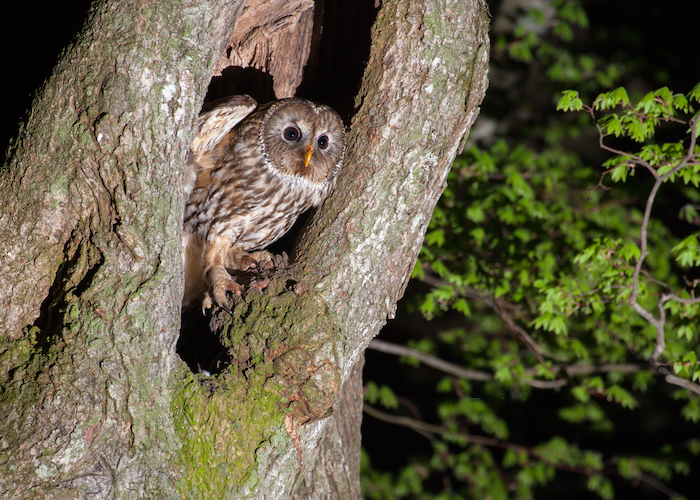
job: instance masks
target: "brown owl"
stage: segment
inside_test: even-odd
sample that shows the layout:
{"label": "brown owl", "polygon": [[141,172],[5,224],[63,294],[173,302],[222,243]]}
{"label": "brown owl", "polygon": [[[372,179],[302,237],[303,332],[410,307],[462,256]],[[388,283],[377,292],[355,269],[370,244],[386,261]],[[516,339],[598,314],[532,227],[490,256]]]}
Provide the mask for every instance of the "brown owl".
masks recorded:
{"label": "brown owl", "polygon": [[198,132],[190,147],[185,175],[185,194],[189,196],[184,213],[185,265],[185,288],[183,307],[190,306],[202,297],[205,309],[213,301],[225,307],[227,291],[240,295],[243,289],[226,270],[246,270],[255,268],[263,261],[271,261],[271,254],[262,250],[285,234],[304,211],[321,204],[333,187],[344,160],[345,148],[345,134],[343,122],[335,111],[327,106],[298,98],[289,98],[259,106],[250,96],[233,96],[222,101],[201,115],[197,123]]}

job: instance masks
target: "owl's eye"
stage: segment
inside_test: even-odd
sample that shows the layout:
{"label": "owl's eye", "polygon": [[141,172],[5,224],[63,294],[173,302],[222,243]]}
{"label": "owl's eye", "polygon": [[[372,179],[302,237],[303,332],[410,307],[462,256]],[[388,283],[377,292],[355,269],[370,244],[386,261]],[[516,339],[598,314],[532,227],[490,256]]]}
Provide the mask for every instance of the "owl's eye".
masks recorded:
{"label": "owl's eye", "polygon": [[329,140],[328,136],[324,134],[319,137],[317,141],[318,145],[318,147],[322,150],[323,150],[327,148],[329,144]]}
{"label": "owl's eye", "polygon": [[285,140],[292,142],[297,142],[295,141],[299,140],[301,134],[298,128],[294,126],[290,126],[286,128],[285,128],[283,132],[283,136]]}

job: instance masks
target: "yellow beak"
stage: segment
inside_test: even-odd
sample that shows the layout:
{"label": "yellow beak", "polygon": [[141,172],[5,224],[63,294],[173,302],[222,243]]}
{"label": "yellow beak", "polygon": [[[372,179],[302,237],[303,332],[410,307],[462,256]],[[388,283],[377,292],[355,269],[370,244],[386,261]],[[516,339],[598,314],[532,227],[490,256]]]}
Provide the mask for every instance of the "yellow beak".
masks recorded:
{"label": "yellow beak", "polygon": [[303,156],[305,167],[308,167],[309,164],[312,156],[313,151],[313,147],[312,145],[308,145],[305,149],[303,155]]}

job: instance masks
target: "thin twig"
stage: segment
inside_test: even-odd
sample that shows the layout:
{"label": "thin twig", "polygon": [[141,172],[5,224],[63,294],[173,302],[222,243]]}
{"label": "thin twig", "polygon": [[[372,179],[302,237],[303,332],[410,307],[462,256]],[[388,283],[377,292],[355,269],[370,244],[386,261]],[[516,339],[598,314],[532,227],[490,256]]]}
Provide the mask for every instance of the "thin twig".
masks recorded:
{"label": "thin twig", "polygon": [[493,376],[489,373],[464,368],[458,365],[448,362],[436,357],[416,350],[408,347],[383,341],[375,338],[370,343],[368,347],[374,350],[396,355],[410,357],[418,360],[426,365],[455,376],[469,380],[473,380],[488,381],[493,380]]}
{"label": "thin twig", "polygon": [[[418,360],[426,365],[448,374],[469,380],[486,381],[494,381],[494,377],[491,373],[475,370],[467,369],[439,358],[408,347],[383,341],[375,338],[370,343],[368,348],[393,355],[410,357]],[[551,370],[555,373],[562,369],[569,376],[581,375],[593,373],[605,373],[615,371],[623,373],[634,373],[641,370],[641,366],[636,364],[619,364],[610,363],[598,365],[579,364],[569,365],[552,365]],[[568,381],[564,379],[559,379],[547,381],[525,378],[520,381],[539,389],[554,389],[568,385]],[[537,368],[529,368],[524,371],[529,376],[536,376]]]}
{"label": "thin twig", "polygon": [[[640,157],[621,150],[616,149],[611,147],[604,144],[604,138],[609,136],[611,134],[604,134],[602,130],[598,124],[596,124],[596,128],[598,129],[599,133],[599,147],[604,150],[616,155],[621,156],[625,156],[631,160],[627,163],[634,165],[635,163],[644,167],[656,178],[658,178],[658,175],[651,165]],[[613,171],[612,167],[609,171]]]}
{"label": "thin twig", "polygon": [[563,368],[568,376],[597,373],[619,372],[625,374],[635,373],[641,371],[643,365],[630,363],[607,363],[599,365],[579,364],[570,365]]}
{"label": "thin twig", "polygon": [[545,361],[542,355],[541,349],[525,330],[515,323],[514,319],[509,315],[505,313],[497,302],[494,302],[495,306],[494,310],[496,311],[512,332],[519,334],[529,349],[543,366],[546,367]]}

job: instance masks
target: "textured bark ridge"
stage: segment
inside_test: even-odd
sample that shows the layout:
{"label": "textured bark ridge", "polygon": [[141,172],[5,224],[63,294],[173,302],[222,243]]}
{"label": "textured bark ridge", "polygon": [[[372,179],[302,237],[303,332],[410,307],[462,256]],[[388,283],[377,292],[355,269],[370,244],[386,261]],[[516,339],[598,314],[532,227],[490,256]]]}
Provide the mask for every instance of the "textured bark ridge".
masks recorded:
{"label": "textured bark ridge", "polygon": [[180,191],[182,162],[208,82],[240,10],[240,2],[218,1],[174,4],[145,0],[134,2],[96,1],[82,33],[62,55],[50,79],[37,94],[30,116],[20,132],[11,158],[0,175],[0,498],[179,498],[176,482],[181,476],[178,456],[180,445],[171,414],[171,394],[188,372],[175,355],[182,291],[181,235],[183,200]]}
{"label": "textured bark ridge", "polygon": [[357,499],[362,498],[359,486],[361,437],[362,397],[363,390],[362,379],[362,368],[364,364],[364,354],[354,366],[350,375],[343,385],[339,401],[335,410],[329,418],[322,438],[319,443],[316,459],[312,467],[307,468],[305,473],[295,490],[292,499],[299,500],[318,498]]}
{"label": "textured bark ridge", "polygon": [[176,5],[143,0],[96,2],[82,35],[65,53],[37,99],[6,168],[0,173],[0,266],[0,496],[4,498],[359,498],[359,439],[362,351],[392,313],[407,281],[450,166],[476,116],[487,85],[488,25],[484,1],[383,1],[372,32],[372,45],[349,134],[348,159],[334,193],[304,227],[293,264],[285,273],[257,286],[229,315],[220,311],[209,318],[227,362],[213,377],[191,369],[176,355],[182,288],[182,164],[208,81],[231,60],[272,76],[273,89],[281,98],[299,86],[307,58],[322,68],[324,59],[314,58],[323,2],[273,2],[285,15],[264,14],[267,2],[233,2],[192,0]]}
{"label": "textured bark ridge", "polygon": [[299,249],[305,271],[319,280],[316,289],[337,316],[346,339],[345,359],[341,363],[341,373],[348,373],[356,359],[387,319],[393,317],[397,301],[402,295],[416,260],[432,212],[445,187],[445,180],[455,156],[461,149],[486,91],[489,47],[487,16],[482,2],[385,2],[372,32],[372,49],[356,104],[359,108],[352,121],[348,142],[348,159],[339,179],[339,186],[307,230]]}

